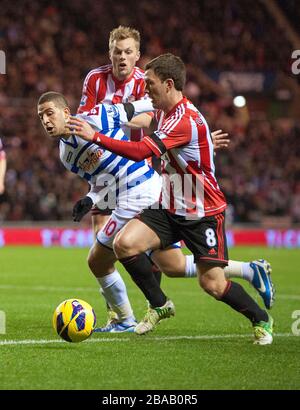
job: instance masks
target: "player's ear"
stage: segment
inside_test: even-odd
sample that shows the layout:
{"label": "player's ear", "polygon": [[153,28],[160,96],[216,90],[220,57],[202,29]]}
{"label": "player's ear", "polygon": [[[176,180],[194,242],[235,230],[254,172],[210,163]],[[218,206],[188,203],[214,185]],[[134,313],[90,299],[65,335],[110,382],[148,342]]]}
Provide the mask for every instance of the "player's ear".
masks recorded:
{"label": "player's ear", "polygon": [[171,79],[166,79],[165,81],[167,89],[168,90],[172,90],[170,89],[174,88],[174,83],[173,79],[169,78]]}
{"label": "player's ear", "polygon": [[65,107],[63,110],[64,114],[64,116],[66,120],[69,119],[69,118],[71,114],[70,109],[69,107]]}
{"label": "player's ear", "polygon": [[136,63],[140,58],[140,54],[141,56],[140,50],[138,50],[136,56],[136,61],[135,59]]}

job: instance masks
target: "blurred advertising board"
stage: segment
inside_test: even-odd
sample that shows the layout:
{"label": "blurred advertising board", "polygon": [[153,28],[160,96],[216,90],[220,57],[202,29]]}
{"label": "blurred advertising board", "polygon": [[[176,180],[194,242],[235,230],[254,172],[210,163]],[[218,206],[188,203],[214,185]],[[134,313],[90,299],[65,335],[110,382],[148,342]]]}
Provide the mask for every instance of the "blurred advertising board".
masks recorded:
{"label": "blurred advertising board", "polygon": [[[69,247],[90,247],[93,242],[93,231],[90,229],[60,228],[27,228],[4,228],[0,229],[0,246],[11,245],[32,245],[48,247],[52,246]],[[258,246],[265,246],[273,248],[300,248],[300,230],[294,229],[285,230],[281,229],[231,229],[226,231],[227,235],[228,246],[231,247],[239,245]]]}

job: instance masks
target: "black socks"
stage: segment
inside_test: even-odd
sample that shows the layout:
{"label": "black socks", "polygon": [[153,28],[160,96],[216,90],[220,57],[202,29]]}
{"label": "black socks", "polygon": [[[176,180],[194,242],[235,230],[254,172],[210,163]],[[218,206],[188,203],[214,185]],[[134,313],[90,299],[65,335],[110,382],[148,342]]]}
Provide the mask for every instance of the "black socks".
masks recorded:
{"label": "black socks", "polygon": [[267,321],[269,320],[267,312],[261,309],[258,304],[254,301],[250,295],[248,295],[241,285],[235,282],[228,281],[228,286],[220,300],[230,306],[235,310],[239,312],[248,318],[252,323],[256,323],[260,321]]}
{"label": "black socks", "polygon": [[143,293],[148,301],[152,307],[161,307],[166,303],[167,299],[166,295],[163,293],[157,280],[153,273],[152,265],[148,257],[145,253],[126,258],[120,259],[119,260],[131,276],[133,280]]}

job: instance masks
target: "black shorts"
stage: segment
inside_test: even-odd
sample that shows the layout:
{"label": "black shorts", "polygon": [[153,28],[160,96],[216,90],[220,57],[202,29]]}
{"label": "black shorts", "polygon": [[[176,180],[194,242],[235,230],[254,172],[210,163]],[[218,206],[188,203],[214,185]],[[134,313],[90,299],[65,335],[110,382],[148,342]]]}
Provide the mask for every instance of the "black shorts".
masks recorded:
{"label": "black shorts", "polygon": [[146,209],[140,214],[137,217],[157,234],[161,241],[161,248],[164,249],[176,242],[183,240],[194,256],[195,262],[202,262],[209,263],[220,266],[226,266],[228,263],[228,252],[225,231],[225,213],[223,212],[216,215],[205,217],[195,220],[191,220],[187,219],[183,216],[173,214],[164,209]]}

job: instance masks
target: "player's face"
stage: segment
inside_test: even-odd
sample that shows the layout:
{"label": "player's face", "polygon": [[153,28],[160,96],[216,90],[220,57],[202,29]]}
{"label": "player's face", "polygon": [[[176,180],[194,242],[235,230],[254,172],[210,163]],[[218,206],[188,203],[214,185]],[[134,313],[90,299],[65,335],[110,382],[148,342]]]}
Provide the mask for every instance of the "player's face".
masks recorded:
{"label": "player's face", "polygon": [[140,57],[140,52],[137,47],[136,41],[132,38],[127,38],[127,39],[116,41],[114,41],[109,53],[113,68],[113,73],[116,78],[121,81],[125,80],[130,77],[136,63]]}
{"label": "player's face", "polygon": [[44,128],[47,134],[52,138],[61,137],[59,136],[65,135],[70,133],[66,127],[66,123],[69,118],[70,113],[69,108],[60,108],[56,106],[54,102],[50,101],[51,102],[46,102],[42,104],[38,105],[38,114]]}
{"label": "player's face", "polygon": [[158,76],[156,76],[153,70],[151,69],[150,69],[145,72],[145,77],[146,87],[145,91],[149,96],[152,100],[153,107],[156,109],[162,109],[162,110],[166,107],[167,87],[166,82],[161,80]]}

